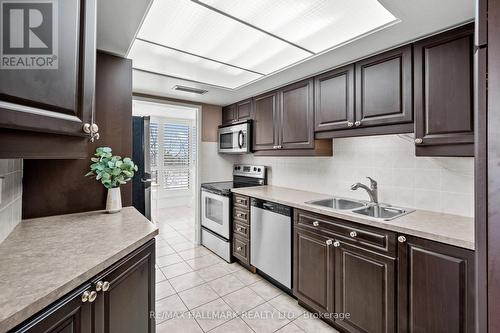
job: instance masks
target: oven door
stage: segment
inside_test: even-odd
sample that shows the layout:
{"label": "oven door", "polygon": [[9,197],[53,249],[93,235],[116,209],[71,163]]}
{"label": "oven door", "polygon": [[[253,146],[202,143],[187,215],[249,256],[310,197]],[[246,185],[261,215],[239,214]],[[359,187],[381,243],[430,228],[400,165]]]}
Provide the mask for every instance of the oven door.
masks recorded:
{"label": "oven door", "polygon": [[230,227],[230,206],[229,197],[219,195],[201,190],[201,225],[222,237],[229,239]]}
{"label": "oven door", "polygon": [[249,136],[250,132],[250,122],[245,122],[245,123],[223,127],[219,128],[218,133],[218,149],[219,153],[231,153],[235,154],[248,153],[250,152],[250,140]]}

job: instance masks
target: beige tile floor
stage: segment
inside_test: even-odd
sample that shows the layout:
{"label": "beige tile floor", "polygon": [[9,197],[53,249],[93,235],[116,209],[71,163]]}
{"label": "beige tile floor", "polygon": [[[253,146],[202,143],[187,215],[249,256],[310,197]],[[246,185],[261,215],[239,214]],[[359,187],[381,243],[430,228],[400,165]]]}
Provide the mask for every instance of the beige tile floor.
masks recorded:
{"label": "beige tile floor", "polygon": [[297,301],[259,276],[248,271],[238,264],[228,264],[205,248],[195,244],[194,219],[194,209],[187,207],[174,207],[161,212],[159,225],[160,233],[157,238],[156,279],[156,333],[174,332],[191,333],[207,332],[222,333],[254,332],[258,333],[277,332],[283,333],[302,332],[316,333],[329,332],[338,332],[320,320],[312,317],[310,313],[298,305]]}

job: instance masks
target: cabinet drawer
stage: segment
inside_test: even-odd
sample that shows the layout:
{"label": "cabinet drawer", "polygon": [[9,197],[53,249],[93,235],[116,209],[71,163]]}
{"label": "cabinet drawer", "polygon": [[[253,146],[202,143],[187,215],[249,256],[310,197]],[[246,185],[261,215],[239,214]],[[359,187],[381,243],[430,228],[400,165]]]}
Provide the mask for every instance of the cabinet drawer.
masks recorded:
{"label": "cabinet drawer", "polygon": [[350,222],[322,215],[300,210],[295,210],[295,214],[294,223],[295,225],[327,234],[331,237],[339,238],[339,240],[345,241],[365,247],[369,249],[376,250],[395,256],[396,254],[396,234],[392,232],[381,229],[366,227]]}
{"label": "cabinet drawer", "polygon": [[234,220],[233,225],[233,232],[238,235],[242,237],[247,240],[249,240],[249,225],[241,222],[242,221]]}
{"label": "cabinet drawer", "polygon": [[244,239],[240,237],[236,234],[234,234],[233,241],[233,255],[244,263],[249,265],[249,241]]}
{"label": "cabinet drawer", "polygon": [[248,210],[249,208],[249,197],[244,196],[236,194],[233,194],[233,204],[234,206],[243,208]]}
{"label": "cabinet drawer", "polygon": [[247,210],[239,209],[241,208],[234,207],[233,212],[233,218],[236,219],[243,221],[247,223],[248,223],[249,218],[249,214]]}

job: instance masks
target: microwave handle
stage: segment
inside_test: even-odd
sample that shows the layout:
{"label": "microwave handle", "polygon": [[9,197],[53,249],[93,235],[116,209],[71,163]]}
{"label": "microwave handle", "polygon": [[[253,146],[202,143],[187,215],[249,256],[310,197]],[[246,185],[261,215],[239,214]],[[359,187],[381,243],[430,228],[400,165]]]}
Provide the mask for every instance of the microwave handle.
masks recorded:
{"label": "microwave handle", "polygon": [[238,145],[240,149],[243,147],[243,132],[241,129],[238,133]]}

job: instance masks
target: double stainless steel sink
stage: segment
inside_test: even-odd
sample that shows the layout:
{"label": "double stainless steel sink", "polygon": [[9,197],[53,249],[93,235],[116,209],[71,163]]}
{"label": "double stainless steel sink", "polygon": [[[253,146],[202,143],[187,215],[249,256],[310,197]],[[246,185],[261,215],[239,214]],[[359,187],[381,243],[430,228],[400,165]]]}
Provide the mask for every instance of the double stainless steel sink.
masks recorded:
{"label": "double stainless steel sink", "polygon": [[405,208],[392,206],[387,204],[367,202],[363,201],[338,197],[333,197],[326,199],[309,201],[305,204],[315,205],[335,210],[348,211],[357,214],[385,221],[392,220],[415,211],[414,210]]}

